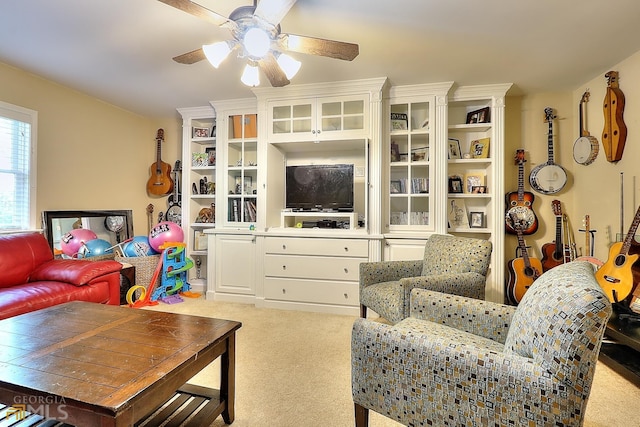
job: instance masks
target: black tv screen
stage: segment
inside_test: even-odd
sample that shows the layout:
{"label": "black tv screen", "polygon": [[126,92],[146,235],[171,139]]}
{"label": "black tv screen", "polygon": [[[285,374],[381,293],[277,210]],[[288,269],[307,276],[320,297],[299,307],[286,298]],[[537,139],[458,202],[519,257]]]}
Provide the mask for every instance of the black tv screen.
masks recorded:
{"label": "black tv screen", "polygon": [[313,210],[317,209],[328,210],[337,210],[345,212],[352,212],[354,207],[354,164],[335,164],[333,165],[299,165],[286,167],[286,208],[297,210]]}

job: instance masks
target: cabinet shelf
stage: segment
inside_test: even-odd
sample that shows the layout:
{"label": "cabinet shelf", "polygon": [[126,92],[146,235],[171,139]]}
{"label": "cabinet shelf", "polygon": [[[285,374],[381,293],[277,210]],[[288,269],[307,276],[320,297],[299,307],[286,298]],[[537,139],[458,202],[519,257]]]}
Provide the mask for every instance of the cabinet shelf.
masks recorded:
{"label": "cabinet shelf", "polygon": [[195,200],[200,199],[215,199],[215,194],[199,194],[197,195],[191,195],[190,198]]}
{"label": "cabinet shelf", "polygon": [[468,132],[485,132],[489,131],[492,127],[492,123],[481,123],[477,124],[454,124],[447,126],[450,131],[463,133]]}
{"label": "cabinet shelf", "polygon": [[194,172],[199,172],[197,171],[206,172],[211,172],[215,171],[216,167],[215,165],[211,166],[194,166],[190,169]]}
{"label": "cabinet shelf", "polygon": [[215,137],[211,137],[205,138],[199,137],[201,138],[193,138],[192,137],[191,142],[202,145],[208,145],[212,144],[216,142],[216,138]]}
{"label": "cabinet shelf", "polygon": [[190,227],[194,228],[203,229],[211,228],[215,228],[215,223],[192,223],[191,222]]}

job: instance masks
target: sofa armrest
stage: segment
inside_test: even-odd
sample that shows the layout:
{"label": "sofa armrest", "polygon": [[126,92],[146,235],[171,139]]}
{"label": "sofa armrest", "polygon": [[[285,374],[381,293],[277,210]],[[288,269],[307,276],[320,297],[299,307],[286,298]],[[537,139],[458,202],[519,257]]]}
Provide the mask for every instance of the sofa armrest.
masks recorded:
{"label": "sofa armrest", "polygon": [[109,260],[100,261],[78,260],[66,260],[54,259],[38,266],[31,274],[29,280],[30,282],[41,281],[56,281],[68,283],[78,286],[86,285],[94,280],[111,273],[120,271],[122,267],[121,263]]}
{"label": "sofa armrest", "polygon": [[423,262],[422,260],[413,260],[409,261],[390,261],[368,262],[361,263],[359,267],[359,280],[361,289],[373,284],[400,280],[401,278],[417,276],[421,274]]}
{"label": "sofa armrest", "polygon": [[429,321],[442,324],[496,341],[504,344],[506,339],[513,315],[516,307],[481,300],[421,289],[412,289],[411,296],[410,316]]}

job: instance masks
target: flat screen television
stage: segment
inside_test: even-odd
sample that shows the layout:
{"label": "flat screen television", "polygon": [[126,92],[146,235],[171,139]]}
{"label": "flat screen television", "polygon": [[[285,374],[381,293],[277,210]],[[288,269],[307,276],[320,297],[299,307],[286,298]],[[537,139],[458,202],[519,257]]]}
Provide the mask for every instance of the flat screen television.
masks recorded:
{"label": "flat screen television", "polygon": [[354,206],[354,164],[333,164],[331,165],[299,165],[286,167],[286,208],[296,210],[332,210],[344,212],[353,212]]}

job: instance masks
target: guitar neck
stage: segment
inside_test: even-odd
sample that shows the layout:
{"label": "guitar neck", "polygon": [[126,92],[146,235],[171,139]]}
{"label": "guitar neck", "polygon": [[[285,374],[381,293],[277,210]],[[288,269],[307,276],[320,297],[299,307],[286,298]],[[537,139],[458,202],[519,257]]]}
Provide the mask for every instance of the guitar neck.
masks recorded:
{"label": "guitar neck", "polygon": [[548,122],[548,163],[553,165],[554,161],[553,138],[553,128],[552,119],[550,118]]}
{"label": "guitar neck", "polygon": [[519,165],[518,172],[518,202],[522,203],[524,200],[524,165],[522,161],[520,161],[518,167]]}
{"label": "guitar neck", "polygon": [[556,235],[555,240],[556,254],[558,254],[562,253],[563,249],[562,232],[562,215],[558,216],[556,216]]}
{"label": "guitar neck", "polygon": [[159,175],[162,171],[161,166],[161,140],[159,139],[157,139],[157,147],[156,151],[157,151],[156,167],[156,171]]}
{"label": "guitar neck", "polygon": [[517,238],[518,242],[518,246],[520,249],[521,255],[523,259],[526,268],[530,268],[531,266],[529,257],[525,242],[521,231],[518,228]]}
{"label": "guitar neck", "polygon": [[635,215],[634,219],[626,236],[623,244],[619,253],[624,255],[628,254],[637,229],[640,224],[640,206]]}

